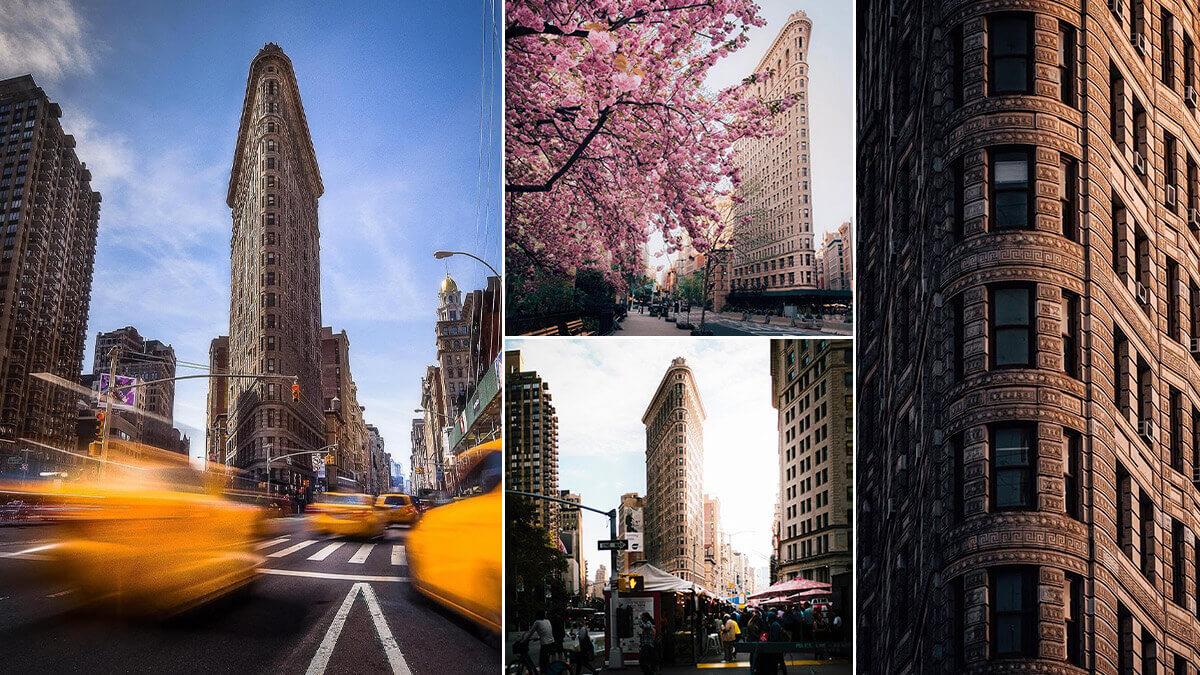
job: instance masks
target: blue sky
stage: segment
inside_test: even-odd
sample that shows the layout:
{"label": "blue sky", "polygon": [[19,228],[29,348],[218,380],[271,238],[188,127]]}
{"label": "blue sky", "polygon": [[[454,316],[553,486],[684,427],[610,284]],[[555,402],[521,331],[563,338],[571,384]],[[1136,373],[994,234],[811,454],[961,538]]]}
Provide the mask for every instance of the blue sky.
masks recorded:
{"label": "blue sky", "polygon": [[[63,109],[62,126],[78,139],[78,153],[93,172],[93,187],[104,195],[84,369],[90,371],[95,333],[135,325],[144,336],[172,343],[180,360],[206,362],[210,338],[228,332],[230,214],[225,196],[249,63],[266,41],[278,42],[293,61],[326,192],[320,202],[323,322],[350,335],[352,370],[368,422],[381,427],[388,451],[408,465],[410,426],[425,366],[434,362],[436,292],[447,265],[432,258],[433,250],[449,248],[473,252],[499,267],[499,36],[493,33],[499,2],[293,2],[163,2],[56,0],[6,0],[0,27],[0,78],[29,73]],[[192,433],[194,455],[204,450],[206,382],[180,382],[175,411],[177,424]],[[449,259],[449,272],[463,289],[483,287],[485,270],[467,257]]]}
{"label": "blue sky", "polygon": [[[640,420],[673,358],[683,356],[692,369],[707,416],[704,426],[704,492],[721,500],[723,529],[731,535],[733,549],[748,553],[754,568],[766,568],[771,554],[771,531],[779,482],[777,416],[771,402],[768,338],[684,340],[673,338],[615,338],[604,340],[509,339],[506,348],[521,350],[523,370],[536,370],[548,385],[559,419],[559,487],[580,495],[583,504],[607,510],[618,505],[621,495],[632,491],[645,496],[645,427]],[[592,580],[600,564],[609,565],[609,553],[598,551],[596,541],[608,538],[607,518],[583,512],[583,551]]]}

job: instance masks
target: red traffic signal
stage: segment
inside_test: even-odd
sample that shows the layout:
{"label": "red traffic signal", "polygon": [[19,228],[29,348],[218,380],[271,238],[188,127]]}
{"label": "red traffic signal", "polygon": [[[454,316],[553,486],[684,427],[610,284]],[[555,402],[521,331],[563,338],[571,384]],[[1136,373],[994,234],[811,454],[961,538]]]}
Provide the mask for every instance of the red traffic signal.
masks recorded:
{"label": "red traffic signal", "polygon": [[98,441],[103,439],[105,423],[104,425],[105,412],[101,411],[97,411],[94,426],[94,438]]}
{"label": "red traffic signal", "polygon": [[292,388],[292,398],[293,402],[298,403],[300,399],[300,387],[298,383],[293,383]]}

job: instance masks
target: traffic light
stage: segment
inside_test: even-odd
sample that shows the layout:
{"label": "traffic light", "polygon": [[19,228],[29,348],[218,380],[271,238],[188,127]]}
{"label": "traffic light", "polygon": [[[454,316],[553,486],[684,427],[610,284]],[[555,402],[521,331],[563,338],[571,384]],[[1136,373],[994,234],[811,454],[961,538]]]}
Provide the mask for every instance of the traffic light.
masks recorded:
{"label": "traffic light", "polygon": [[97,411],[94,423],[93,436],[97,441],[101,441],[103,439],[105,414],[103,411]]}
{"label": "traffic light", "polygon": [[329,453],[324,456],[324,461],[326,465],[331,465],[335,464],[335,457],[333,453]]}
{"label": "traffic light", "polygon": [[298,403],[300,400],[300,387],[298,383],[293,383],[292,388],[292,399],[294,403]]}
{"label": "traffic light", "polygon": [[98,442],[91,442],[88,447],[88,457],[98,458],[102,456],[102,445]]}
{"label": "traffic light", "polygon": [[618,585],[619,591],[623,593],[640,592],[644,590],[644,576],[636,574],[619,574],[618,579]]}

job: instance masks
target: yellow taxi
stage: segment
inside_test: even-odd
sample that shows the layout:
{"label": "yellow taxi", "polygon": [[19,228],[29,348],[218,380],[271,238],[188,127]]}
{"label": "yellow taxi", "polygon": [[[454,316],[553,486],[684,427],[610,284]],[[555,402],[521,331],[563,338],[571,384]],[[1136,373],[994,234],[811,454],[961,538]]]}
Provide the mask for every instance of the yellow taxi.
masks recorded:
{"label": "yellow taxi", "polygon": [[407,554],[413,586],[421,593],[489,630],[499,633],[502,589],[501,568],[502,491],[501,487],[502,455],[501,440],[496,440],[472,449],[457,458],[456,464],[461,470],[456,492],[467,496],[463,499],[426,511],[407,538]]}
{"label": "yellow taxi", "polygon": [[44,554],[48,556],[47,571],[52,578],[73,586],[85,602],[115,605],[122,613],[171,615],[249,584],[256,578],[262,558],[254,550],[255,535],[261,529],[261,510],[223,498],[220,474],[200,472],[185,466],[148,468],[120,477],[107,476],[103,482],[66,484],[49,489],[44,498],[70,513],[56,525],[56,541]]}
{"label": "yellow taxi", "polygon": [[382,510],[375,508],[374,498],[369,494],[352,493],[326,492],[319,500],[308,507],[308,511],[312,514],[309,521],[313,529],[319,533],[335,536],[370,538],[381,536],[386,529],[387,519]]}
{"label": "yellow taxi", "polygon": [[419,512],[411,497],[401,493],[390,493],[381,495],[376,499],[375,507],[380,510],[389,524],[414,525],[418,520]]}

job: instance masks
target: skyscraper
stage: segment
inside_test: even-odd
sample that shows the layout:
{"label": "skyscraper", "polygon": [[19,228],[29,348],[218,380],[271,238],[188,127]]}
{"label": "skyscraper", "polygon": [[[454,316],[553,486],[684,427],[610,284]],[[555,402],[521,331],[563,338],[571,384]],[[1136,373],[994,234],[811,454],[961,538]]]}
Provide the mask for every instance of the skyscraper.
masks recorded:
{"label": "skyscraper", "polygon": [[[222,464],[228,464],[233,458],[226,453],[231,449],[226,442],[230,439],[228,432],[228,403],[229,385],[224,380],[214,379],[209,384],[207,399],[207,427],[206,431],[207,461]],[[219,336],[210,342],[209,359],[209,372],[213,374],[227,373],[229,362],[229,336]]]}
{"label": "skyscraper", "polygon": [[[133,440],[155,447],[178,451],[178,436],[173,431],[173,420],[175,385],[176,359],[173,347],[156,340],[145,340],[132,325],[97,335],[93,361],[93,376],[110,372],[112,349],[118,349],[117,374],[146,382],[157,380],[169,380],[136,389],[139,413],[131,420],[140,431]],[[119,411],[119,415],[127,414]]]}
{"label": "skyscraper", "polygon": [[0,471],[24,474],[71,464],[70,456],[27,443],[23,439],[70,451],[76,447],[76,392],[31,376],[42,371],[71,384],[79,381],[82,368],[101,196],[90,188],[91,174],[75,153],[75,139],[64,132],[59,120],[63,112],[28,75],[0,81],[0,221],[4,229],[0,264]]}
{"label": "skyscraper", "polygon": [[672,360],[642,418],[646,431],[646,490],[644,518],[646,561],[685,580],[706,586],[703,538],[704,518],[702,500],[703,458],[703,425],[705,413],[693,375],[684,358],[678,357]]}
{"label": "skyscraper", "polygon": [[779,454],[781,532],[777,553],[778,575],[781,581],[797,577],[828,583],[842,580],[839,575],[849,576],[852,564],[853,406],[853,343],[848,340],[771,340],[772,405],[777,409],[778,450]]}
{"label": "skyscraper", "polygon": [[[234,465],[266,478],[268,458],[324,446],[320,353],[321,307],[317,202],[323,187],[292,64],[278,45],[268,42],[251,62],[227,198],[233,216],[229,368],[235,374],[275,374],[297,378],[301,399],[294,403],[288,380],[229,378],[229,427],[235,449]],[[301,456],[271,464],[271,484],[297,491],[314,476],[310,456]]]}
{"label": "skyscraper", "polygon": [[807,53],[813,23],[802,10],[791,14],[754,72],[759,74],[753,93],[766,100],[796,99],[787,110],[776,115],[774,123],[783,135],[741,139],[735,144],[736,159],[744,180],[741,192],[746,201],[734,209],[737,216],[733,237],[735,253],[731,266],[731,295],[746,298],[768,292],[777,298],[802,289],[815,289],[817,281],[812,211],[810,159],[808,72]]}
{"label": "skyscraper", "polygon": [[859,3],[858,167],[860,436],[865,439],[859,464],[858,575],[861,597],[859,662],[873,673],[916,672],[1196,672],[1198,500],[1200,308],[1196,251],[1200,248],[1196,41],[1200,25],[1194,4],[1140,0],[1067,4],[1035,0],[1021,3],[957,2]]}
{"label": "skyscraper", "polygon": [[[468,318],[465,314],[461,294],[454,280],[447,275],[441,284],[439,291],[438,319],[436,325],[438,361],[443,382],[442,387],[445,394],[446,410],[441,411],[452,421],[461,409],[468,387],[474,376],[473,367],[470,361],[471,350]],[[449,427],[450,422],[444,424]]]}
{"label": "skyscraper", "polygon": [[[520,351],[510,350],[504,354],[506,398],[505,448],[507,467],[506,474],[506,488],[554,497],[558,497],[558,419],[552,402],[548,384],[534,371],[524,371]],[[536,500],[536,525],[546,528],[553,534],[559,532],[558,505],[546,500]]]}

